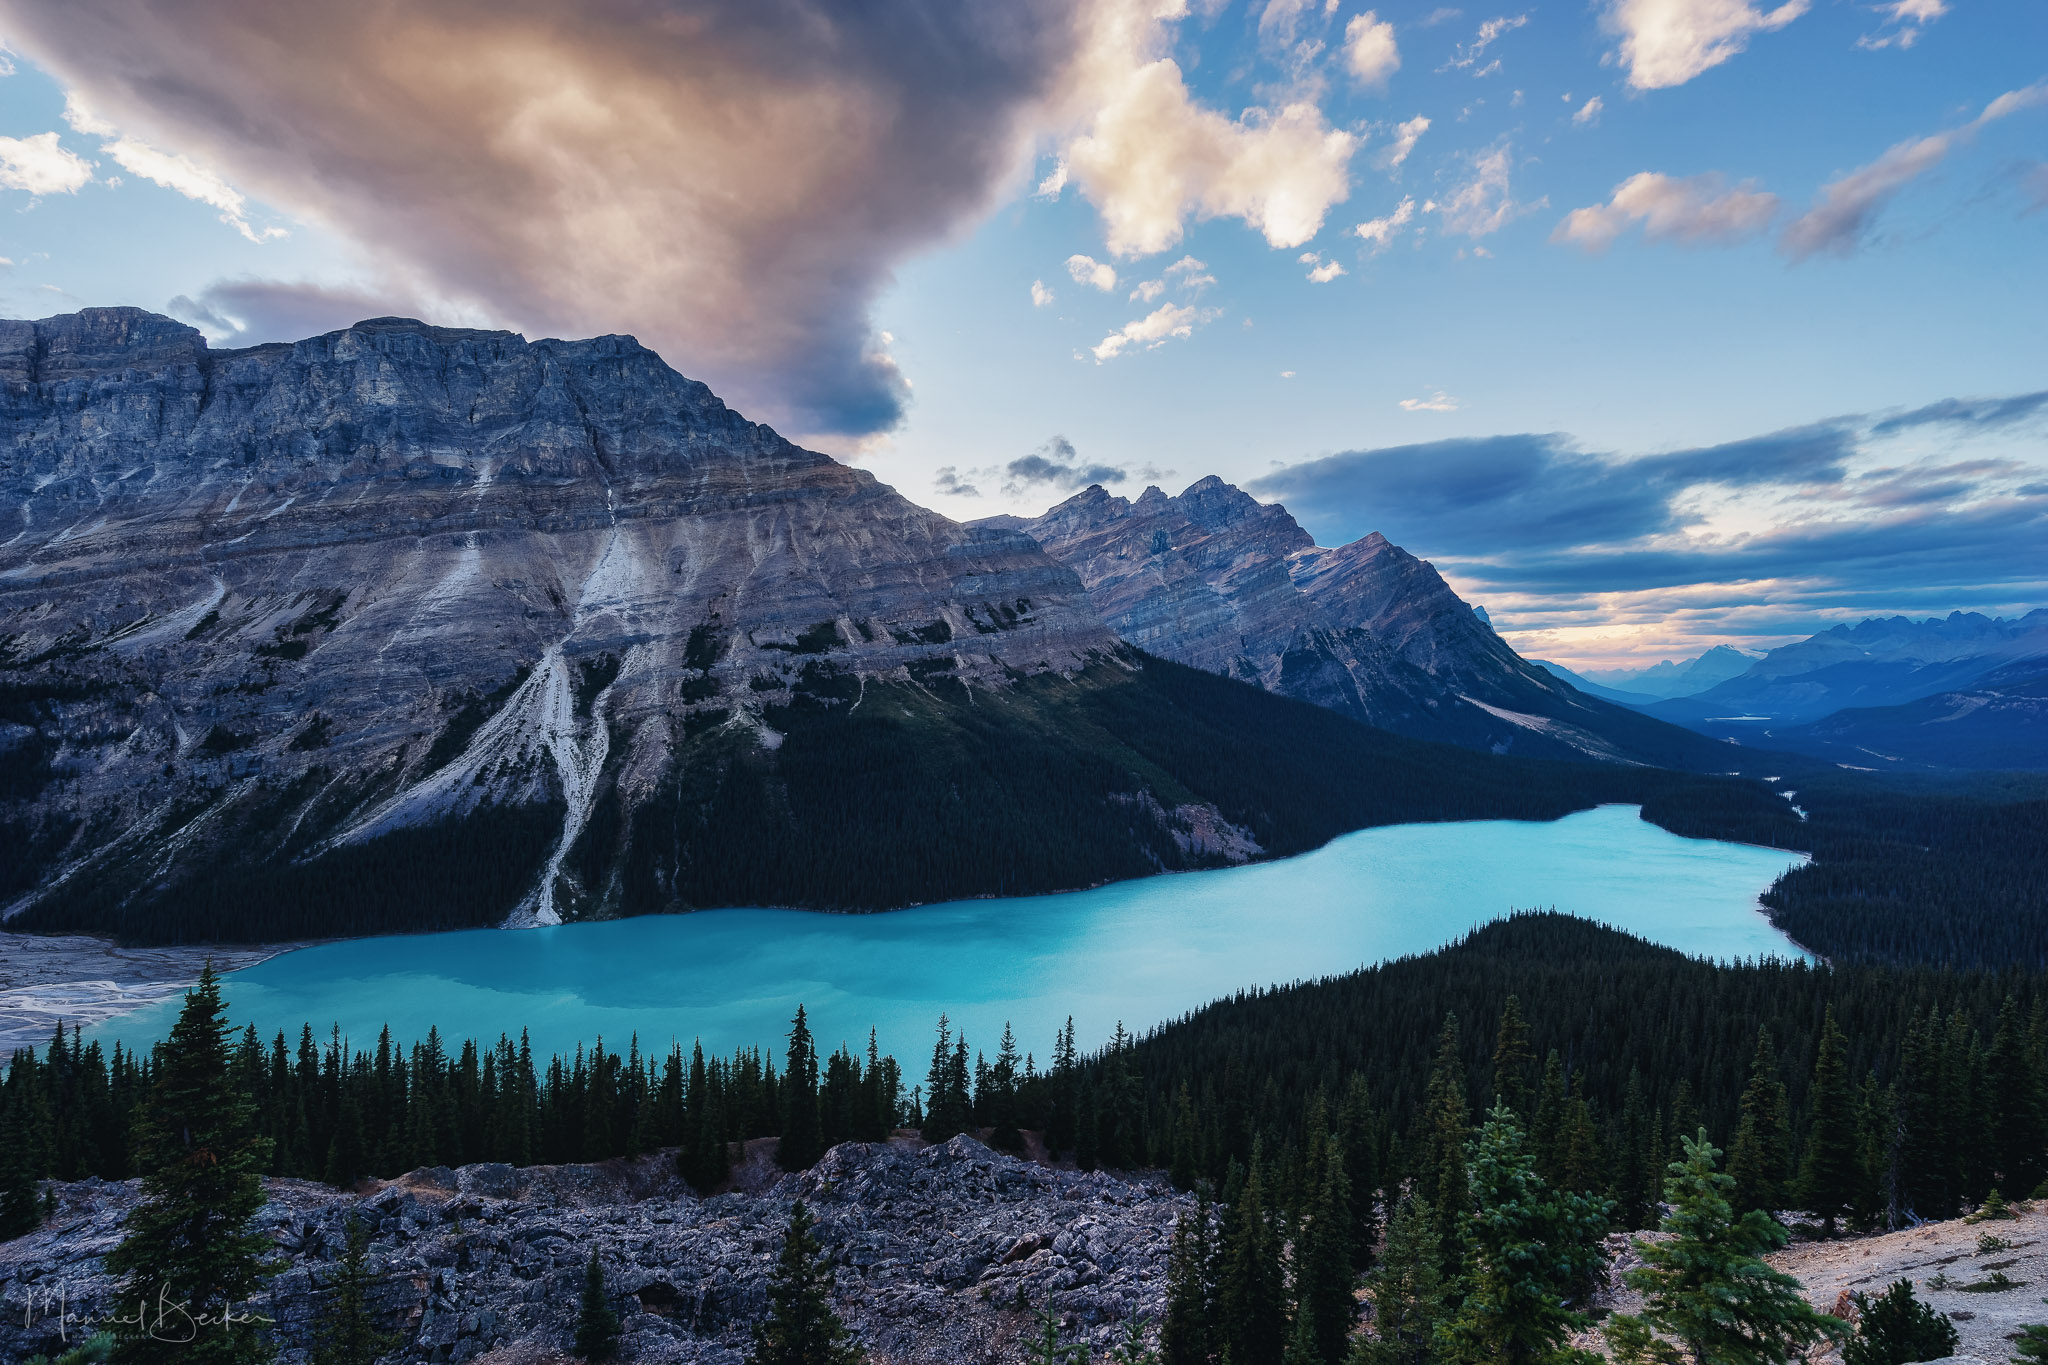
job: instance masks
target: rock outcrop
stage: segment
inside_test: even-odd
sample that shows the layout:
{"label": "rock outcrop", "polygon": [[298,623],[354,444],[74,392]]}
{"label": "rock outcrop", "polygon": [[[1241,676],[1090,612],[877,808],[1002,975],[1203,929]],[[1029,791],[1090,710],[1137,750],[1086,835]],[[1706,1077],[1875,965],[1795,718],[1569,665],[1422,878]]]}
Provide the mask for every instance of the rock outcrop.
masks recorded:
{"label": "rock outcrop", "polygon": [[1133,502],[1093,486],[1020,527],[1080,577],[1108,624],[1124,639],[1147,651],[1321,705],[1398,733],[1504,753],[1666,763],[1703,750],[1692,738],[1585,694],[1516,654],[1431,566],[1375,533],[1341,547],[1323,548],[1278,504],[1264,504],[1212,475],[1172,498],[1154,486]]}
{"label": "rock outcrop", "polygon": [[[647,1365],[740,1365],[752,1323],[765,1311],[766,1286],[793,1200],[801,1198],[819,1218],[818,1235],[836,1268],[836,1307],[879,1365],[1016,1361],[1040,1311],[1051,1308],[1074,1339],[1104,1350],[1131,1317],[1161,1320],[1172,1225],[1193,1202],[1154,1180],[1054,1170],[997,1154],[968,1136],[926,1150],[844,1143],[808,1172],[783,1177],[763,1191],[699,1199],[676,1179],[664,1158],[543,1169],[485,1165],[419,1171],[359,1195],[298,1181],[273,1180],[258,1224],[274,1240],[281,1269],[252,1308],[276,1320],[276,1339],[292,1362],[312,1340],[348,1219],[362,1218],[374,1232],[370,1258],[380,1325],[403,1341],[387,1359],[456,1364],[519,1344],[559,1349],[570,1345],[587,1257],[596,1250],[623,1323],[624,1358]],[[0,1357],[17,1360],[54,1343],[63,1312],[75,1337],[117,1309],[118,1289],[101,1267],[139,1193],[135,1182],[58,1185],[60,1212],[43,1230],[0,1247]]]}

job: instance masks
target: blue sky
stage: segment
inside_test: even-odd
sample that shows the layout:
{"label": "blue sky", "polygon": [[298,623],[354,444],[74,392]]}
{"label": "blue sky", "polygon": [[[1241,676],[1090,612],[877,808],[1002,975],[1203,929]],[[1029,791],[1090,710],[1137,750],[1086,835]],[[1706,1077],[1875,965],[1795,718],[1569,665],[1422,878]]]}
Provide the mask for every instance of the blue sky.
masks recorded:
{"label": "blue sky", "polygon": [[1937,406],[2048,390],[2048,7],[2027,3],[1656,0],[1458,9],[1301,0],[1167,7],[1139,3],[878,5],[819,47],[815,5],[597,5],[571,27],[536,6],[447,3],[297,21],[225,0],[178,7],[85,0],[61,14],[0,5],[15,71],[0,84],[0,284],[13,317],[126,302],[185,315],[223,344],[300,336],[387,310],[546,334],[632,331],[742,406],[956,517],[1039,510],[1094,477],[1129,495],[1215,473],[1287,503],[1326,544],[1377,529],[1439,565],[1525,652],[1594,665],[1806,633],[1832,620],[1890,611],[2023,610],[2048,600],[2048,460],[2042,404]]}

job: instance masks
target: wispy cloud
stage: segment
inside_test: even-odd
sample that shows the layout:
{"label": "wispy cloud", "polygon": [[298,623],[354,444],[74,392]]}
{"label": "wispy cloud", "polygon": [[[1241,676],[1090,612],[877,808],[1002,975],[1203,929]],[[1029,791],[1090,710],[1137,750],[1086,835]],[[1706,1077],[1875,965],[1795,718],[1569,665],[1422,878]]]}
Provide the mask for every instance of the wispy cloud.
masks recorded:
{"label": "wispy cloud", "polygon": [[1358,224],[1354,229],[1355,234],[1370,244],[1372,254],[1376,254],[1390,245],[1402,228],[1411,222],[1415,215],[1416,205],[1413,197],[1404,197],[1393,213]]}
{"label": "wispy cloud", "polygon": [[1509,180],[1512,155],[1510,146],[1504,142],[1469,157],[1470,176],[1443,200],[1426,202],[1423,209],[1441,214],[1445,231],[1475,238],[1492,234],[1517,217],[1547,205],[1547,197],[1533,203],[1520,203],[1512,198]]}
{"label": "wispy cloud", "polygon": [[1098,261],[1084,254],[1075,254],[1066,259],[1065,268],[1075,283],[1094,288],[1103,292],[1113,291],[1117,283],[1117,273],[1111,265]]}
{"label": "wispy cloud", "polygon": [[1398,406],[1404,410],[1411,411],[1445,412],[1458,410],[1460,404],[1459,400],[1446,394],[1443,390],[1437,390],[1428,396],[1406,398],[1399,400]]}
{"label": "wispy cloud", "polygon": [[1644,171],[1618,185],[1607,203],[1573,210],[1554,230],[1551,241],[1573,243],[1593,252],[1603,251],[1632,226],[1640,225],[1645,239],[1690,245],[1721,244],[1752,238],[1765,230],[1779,209],[1777,196],[1755,188],[1753,181],[1729,188],[1719,175],[1708,174],[1682,179]]}
{"label": "wispy cloud", "polygon": [[1579,126],[1588,126],[1597,123],[1604,108],[1604,102],[1602,96],[1596,95],[1587,100],[1572,116],[1572,124]]}
{"label": "wispy cloud", "polygon": [[[1478,65],[1487,50],[1497,39],[1526,25],[1530,18],[1525,14],[1497,17],[1483,22],[1473,40],[1459,45],[1450,59],[1438,70],[1442,72],[1471,69]],[[1499,67],[1496,61],[1479,67],[1475,75],[1488,75]]]}
{"label": "wispy cloud", "polygon": [[1380,152],[1375,159],[1379,166],[1390,171],[1398,169],[1408,158],[1416,146],[1420,138],[1431,126],[1431,120],[1425,116],[1418,115],[1396,125],[1393,138]]}
{"label": "wispy cloud", "polygon": [[1052,303],[1055,298],[1054,291],[1045,285],[1042,280],[1033,280],[1030,290],[1030,298],[1034,308],[1042,308]]}
{"label": "wispy cloud", "polygon": [[1945,0],[1891,0],[1874,6],[1884,21],[1878,31],[1858,38],[1856,46],[1866,50],[1881,50],[1887,48],[1907,49],[1912,46],[1925,28],[1949,12]]}
{"label": "wispy cloud", "polygon": [[1216,310],[1169,303],[1113,332],[1091,350],[1097,363],[1109,361],[1132,347],[1155,349],[1170,340],[1189,338],[1195,328],[1214,319]]}
{"label": "wispy cloud", "polygon": [[1861,245],[1880,210],[1903,188],[1941,163],[1954,149],[1970,141],[1987,124],[2048,104],[2048,81],[2000,94],[1974,119],[1958,128],[1895,144],[1874,161],[1824,185],[1811,208],[1787,225],[1780,239],[1780,250],[1796,261],[1819,254],[1848,255]]}

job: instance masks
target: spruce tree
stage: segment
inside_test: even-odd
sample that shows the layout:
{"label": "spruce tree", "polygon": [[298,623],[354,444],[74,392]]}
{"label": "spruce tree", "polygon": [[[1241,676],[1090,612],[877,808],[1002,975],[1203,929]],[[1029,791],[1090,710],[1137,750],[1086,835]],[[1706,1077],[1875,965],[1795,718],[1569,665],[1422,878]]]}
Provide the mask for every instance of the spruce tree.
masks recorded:
{"label": "spruce tree", "polygon": [[1256,1152],[1242,1190],[1229,1209],[1217,1278],[1215,1336],[1217,1347],[1235,1365],[1281,1365],[1288,1329],[1279,1253],[1279,1238],[1269,1219],[1265,1201],[1264,1157]]}
{"label": "spruce tree", "polygon": [[1207,1365],[1215,1353],[1212,1326],[1212,1267],[1214,1258],[1210,1211],[1206,1195],[1200,1195],[1194,1212],[1179,1217],[1170,1249],[1165,1312],[1159,1346],[1162,1365]]}
{"label": "spruce tree", "polygon": [[1009,1152],[1022,1152],[1024,1144],[1018,1121],[1018,1088],[1020,1058],[1011,1025],[1006,1021],[999,1045],[998,1057],[989,1072],[988,1095],[986,1099],[987,1121],[992,1130],[990,1143],[998,1149]]}
{"label": "spruce tree", "polygon": [[1825,1236],[1834,1236],[1838,1219],[1852,1210],[1862,1179],[1858,1152],[1858,1101],[1849,1076],[1846,1054],[1846,1041],[1830,1005],[1826,1011],[1809,1092],[1809,1130],[1799,1176],[1799,1205],[1822,1216]]}
{"label": "spruce tree", "polygon": [[804,1007],[800,1004],[792,1023],[781,1090],[782,1121],[776,1156],[777,1163],[783,1170],[798,1171],[812,1167],[823,1153],[818,1091],[819,1069],[815,1045],[809,1028]]}
{"label": "spruce tree", "polygon": [[1466,1160],[1470,1129],[1464,1071],[1459,1048],[1459,1030],[1456,1015],[1447,1015],[1439,1035],[1436,1055],[1426,1091],[1414,1173],[1415,1189],[1437,1218],[1436,1232],[1444,1260],[1442,1270],[1446,1284],[1457,1278],[1461,1267],[1460,1221],[1470,1201]]}
{"label": "spruce tree", "polygon": [[597,1252],[594,1248],[588,1259],[574,1338],[574,1352],[586,1361],[597,1362],[609,1361],[616,1356],[619,1343],[619,1319],[607,1293],[603,1268]]}
{"label": "spruce tree", "polygon": [[1432,1210],[1417,1196],[1402,1200],[1389,1219],[1385,1245],[1378,1264],[1366,1279],[1366,1296],[1372,1313],[1371,1336],[1356,1339],[1346,1365],[1434,1365],[1440,1358],[1437,1334],[1446,1312],[1440,1274],[1441,1257]]}
{"label": "spruce tree", "polygon": [[1037,1334],[1025,1342],[1024,1361],[1029,1365],[1088,1365],[1088,1350],[1084,1343],[1065,1342],[1061,1321],[1048,1305],[1040,1310],[1035,1319]]}
{"label": "spruce tree", "polygon": [[1324,1115],[1320,1097],[1312,1105],[1311,1150],[1307,1173],[1307,1205],[1294,1237],[1295,1331],[1300,1341],[1309,1361],[1330,1365],[1340,1360],[1356,1320],[1350,1217],[1351,1190],[1340,1151],[1330,1133],[1316,1131]]}
{"label": "spruce tree", "polygon": [[398,1339],[377,1329],[368,1296],[376,1278],[370,1273],[368,1259],[370,1228],[361,1220],[352,1216],[346,1223],[342,1251],[327,1287],[333,1296],[321,1312],[319,1338],[312,1352],[312,1365],[373,1365],[378,1357],[395,1346]]}
{"label": "spruce tree", "polygon": [[2048,1365],[2048,1324],[2022,1325],[2015,1341],[2014,1352],[2017,1359],[2028,1362],[2028,1365]]}
{"label": "spruce tree", "polygon": [[1759,1027],[1750,1078],[1741,1100],[1739,1127],[1729,1154],[1728,1174],[1733,1180],[1733,1206],[1738,1213],[1759,1210],[1772,1213],[1785,1206],[1785,1183],[1792,1159],[1787,1089],[1780,1077],[1775,1047],[1767,1028]]}
{"label": "spruce tree", "polygon": [[813,1233],[816,1223],[801,1200],[794,1202],[782,1249],[768,1284],[768,1314],[755,1328],[750,1365],[859,1365],[865,1359],[831,1304],[832,1272]]}
{"label": "spruce tree", "polygon": [[1529,1027],[1523,1016],[1517,996],[1510,994],[1503,1005],[1492,1061],[1494,1098],[1496,1103],[1508,1105],[1526,1125],[1533,1116],[1533,1097],[1531,1077],[1535,1067],[1535,1059],[1529,1043]]}
{"label": "spruce tree", "polygon": [[23,1104],[18,1100],[0,1109],[0,1241],[13,1240],[35,1230],[42,1223],[42,1212],[37,1194],[36,1172],[31,1164],[30,1144],[21,1110]]}
{"label": "spruce tree", "polygon": [[1857,1334],[1843,1346],[1843,1365],[1896,1365],[1944,1359],[1954,1354],[1960,1337],[1950,1318],[1914,1298],[1911,1281],[1900,1279],[1875,1298],[1859,1293],[1855,1297],[1860,1317]]}
{"label": "spruce tree", "polygon": [[153,1085],[139,1116],[138,1147],[145,1199],[128,1215],[124,1240],[105,1259],[108,1273],[123,1277],[123,1308],[141,1319],[123,1330],[117,1358],[141,1365],[251,1365],[270,1358],[248,1301],[260,1284],[268,1239],[248,1226],[265,1201],[260,1176],[270,1154],[268,1142],[258,1136],[250,1097],[235,1088],[229,1066],[229,1030],[216,976],[208,963],[155,1057]]}
{"label": "spruce tree", "polygon": [[1626,1282],[1644,1296],[1642,1313],[1612,1317],[1604,1329],[1618,1359],[1629,1365],[1784,1365],[1821,1339],[1839,1335],[1838,1321],[1814,1311],[1800,1294],[1798,1281],[1772,1268],[1763,1258],[1786,1244],[1790,1235],[1764,1211],[1753,1209],[1737,1214],[1730,1201],[1737,1182],[1715,1169],[1719,1154],[1701,1128],[1696,1137],[1683,1139],[1686,1161],[1673,1164],[1664,1195],[1673,1208],[1661,1225],[1670,1240],[1635,1243],[1644,1265],[1628,1273]]}
{"label": "spruce tree", "polygon": [[1597,1273],[1610,1205],[1603,1199],[1551,1190],[1540,1178],[1516,1118],[1503,1106],[1496,1106],[1473,1141],[1469,1165],[1473,1212],[1465,1221],[1467,1279],[1464,1295],[1448,1332],[1460,1358],[1510,1365],[1544,1365],[1572,1358],[1565,1341],[1589,1320],[1565,1305]]}

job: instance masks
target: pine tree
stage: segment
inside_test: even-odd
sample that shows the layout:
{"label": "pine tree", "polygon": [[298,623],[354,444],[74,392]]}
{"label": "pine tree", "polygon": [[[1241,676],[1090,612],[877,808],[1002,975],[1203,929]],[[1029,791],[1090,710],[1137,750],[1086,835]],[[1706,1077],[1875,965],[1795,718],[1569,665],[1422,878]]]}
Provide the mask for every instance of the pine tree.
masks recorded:
{"label": "pine tree", "polygon": [[1145,1334],[1148,1323],[1144,1318],[1126,1319],[1123,1336],[1111,1350],[1107,1358],[1108,1365],[1161,1365],[1160,1351],[1146,1342]]}
{"label": "pine tree", "polygon": [[[141,1320],[119,1341],[119,1359],[139,1365],[253,1365],[270,1357],[247,1302],[259,1285],[269,1240],[248,1226],[265,1200],[259,1176],[270,1156],[269,1143],[258,1135],[250,1098],[235,1088],[229,1066],[229,1030],[216,976],[208,963],[155,1060],[153,1086],[140,1114],[139,1147],[145,1198],[128,1216],[125,1238],[105,1260],[109,1273],[123,1277],[125,1303]],[[186,1325],[208,1318],[204,1330]]]}
{"label": "pine tree", "polygon": [[376,1329],[368,1295],[375,1281],[368,1264],[369,1226],[352,1216],[345,1226],[342,1253],[327,1287],[333,1296],[321,1313],[320,1337],[312,1353],[312,1365],[373,1365],[378,1357],[396,1345],[397,1338]]}
{"label": "pine tree", "polygon": [[783,1110],[776,1159],[782,1170],[804,1170],[815,1164],[823,1152],[818,1093],[819,1069],[815,1045],[807,1021],[804,1007],[800,1004],[792,1023],[780,1096]]}
{"label": "pine tree", "polygon": [[1212,1329],[1212,1264],[1214,1259],[1210,1211],[1206,1195],[1199,1195],[1195,1211],[1179,1217],[1170,1249],[1165,1314],[1160,1335],[1161,1365],[1207,1365],[1215,1353]]}
{"label": "pine tree", "polygon": [[1265,1206],[1265,1181],[1262,1156],[1257,1152],[1241,1192],[1229,1209],[1217,1277],[1215,1342],[1233,1365],[1280,1365],[1288,1329],[1279,1256],[1279,1240]]}
{"label": "pine tree", "polygon": [[1854,1297],[1861,1317],[1856,1335],[1843,1346],[1843,1365],[1904,1365],[1908,1362],[1941,1360],[1954,1354],[1960,1337],[1950,1318],[1914,1298],[1911,1282],[1901,1279],[1875,1298],[1860,1293]]}
{"label": "pine tree", "polygon": [[1999,1186],[2024,1196],[2042,1181],[2044,1149],[2048,1149],[2048,1136],[2043,1129],[2043,1102],[2036,1073],[2028,1056],[2027,1038],[2013,997],[2007,994],[1998,1015],[1992,1044],[1986,1056],[1990,1158]]}
{"label": "pine tree", "polygon": [[1735,1211],[1729,1199],[1737,1182],[1715,1169],[1719,1154],[1701,1128],[1696,1137],[1683,1139],[1686,1161],[1673,1164],[1664,1195],[1673,1208],[1661,1225],[1670,1240],[1635,1243],[1645,1265],[1628,1273],[1626,1282],[1645,1297],[1641,1314],[1612,1317],[1604,1330],[1623,1365],[1660,1362],[1673,1365],[1783,1365],[1820,1340],[1839,1334],[1838,1321],[1814,1311],[1800,1294],[1797,1280],[1770,1267],[1764,1257],[1787,1243],[1787,1231],[1762,1210]]}
{"label": "pine tree", "polygon": [[1497,1105],[1473,1141],[1469,1165],[1474,1211],[1465,1221],[1467,1288],[1449,1332],[1461,1358],[1507,1365],[1537,1365],[1569,1359],[1566,1338],[1588,1320],[1565,1305],[1597,1273],[1610,1205],[1606,1200],[1550,1190],[1540,1178],[1513,1112]]}
{"label": "pine tree", "polygon": [[1552,1048],[1546,1057],[1540,1089],[1532,1117],[1526,1121],[1526,1134],[1537,1172],[1545,1181],[1554,1185],[1561,1183],[1568,1156],[1567,1127],[1570,1094],[1569,1079],[1558,1051]]}
{"label": "pine tree", "polygon": [[597,1251],[593,1249],[588,1260],[574,1338],[574,1352],[586,1361],[596,1362],[609,1361],[616,1356],[619,1343],[619,1319],[607,1293],[603,1269]]}
{"label": "pine tree", "polygon": [[925,1119],[921,1133],[926,1143],[942,1143],[967,1130],[970,1120],[965,1038],[954,1040],[949,1019],[942,1014],[938,1024],[938,1034],[925,1089]]}
{"label": "pine tree", "polygon": [[1434,1365],[1440,1358],[1436,1338],[1446,1310],[1439,1268],[1441,1261],[1432,1211],[1417,1197],[1404,1199],[1389,1219],[1385,1246],[1379,1263],[1366,1280],[1366,1293],[1372,1316],[1372,1334],[1354,1342],[1347,1365]]}
{"label": "pine tree", "polygon": [[1830,1005],[1826,1012],[1808,1099],[1810,1115],[1806,1147],[1799,1174],[1799,1198],[1801,1206],[1823,1216],[1825,1236],[1833,1237],[1838,1219],[1852,1209],[1860,1182],[1856,1096],[1850,1080],[1846,1057],[1846,1042]]}
{"label": "pine tree", "polygon": [[1749,1081],[1741,1101],[1739,1128],[1729,1154],[1728,1174],[1733,1180],[1733,1206],[1738,1213],[1754,1210],[1773,1212],[1785,1206],[1785,1182],[1792,1161],[1787,1089],[1780,1077],[1776,1052],[1768,1030],[1760,1026]]}
{"label": "pine tree", "polygon": [[1529,1027],[1523,1016],[1518,998],[1510,993],[1503,1006],[1493,1056],[1493,1089],[1496,1103],[1505,1104],[1526,1124],[1533,1118],[1533,1097],[1530,1078],[1535,1066],[1535,1059],[1529,1043]]}
{"label": "pine tree", "polygon": [[768,1315],[756,1325],[750,1365],[859,1365],[865,1359],[831,1304],[832,1272],[813,1233],[816,1223],[800,1199],[794,1203],[780,1256],[768,1282]]}
{"label": "pine tree", "polygon": [[2016,1358],[2025,1361],[2030,1365],[2048,1365],[2048,1324],[2022,1325],[2015,1343],[2014,1352]]}

